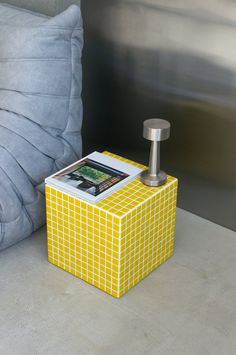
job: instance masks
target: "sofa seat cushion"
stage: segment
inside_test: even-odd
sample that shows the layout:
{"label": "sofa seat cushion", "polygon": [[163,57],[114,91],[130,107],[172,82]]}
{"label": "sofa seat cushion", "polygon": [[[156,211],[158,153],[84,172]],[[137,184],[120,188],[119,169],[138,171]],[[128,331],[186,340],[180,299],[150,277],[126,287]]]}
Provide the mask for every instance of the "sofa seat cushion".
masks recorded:
{"label": "sofa seat cushion", "polygon": [[82,155],[81,138],[82,111],[81,92],[81,54],[83,43],[83,34],[80,8],[75,5],[70,6],[66,11],[52,18],[26,10],[0,3],[0,250],[28,236],[34,231],[45,223],[45,209],[44,192],[42,186],[45,177],[79,159]]}

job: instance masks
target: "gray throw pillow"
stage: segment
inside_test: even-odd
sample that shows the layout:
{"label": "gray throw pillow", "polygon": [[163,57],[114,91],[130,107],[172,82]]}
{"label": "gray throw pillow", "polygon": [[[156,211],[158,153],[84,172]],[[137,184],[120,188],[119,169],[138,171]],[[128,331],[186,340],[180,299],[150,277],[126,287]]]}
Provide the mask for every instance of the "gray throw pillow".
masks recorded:
{"label": "gray throw pillow", "polygon": [[52,18],[39,14],[4,4],[0,4],[0,250],[28,236],[34,231],[45,223],[44,178],[81,157],[81,134],[82,114],[81,91],[81,53],[83,42],[82,22],[80,8],[75,5],[70,6],[66,11]]}

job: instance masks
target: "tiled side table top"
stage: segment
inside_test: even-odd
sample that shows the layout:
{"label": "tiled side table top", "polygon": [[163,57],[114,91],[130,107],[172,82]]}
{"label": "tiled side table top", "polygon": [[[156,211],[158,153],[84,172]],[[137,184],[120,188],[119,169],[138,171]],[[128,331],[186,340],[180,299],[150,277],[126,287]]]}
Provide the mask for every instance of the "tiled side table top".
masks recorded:
{"label": "tiled side table top", "polygon": [[[156,188],[151,188],[142,184],[139,178],[137,178],[97,203],[93,204],[63,192],[53,187],[46,185],[47,222],[48,236],[48,260],[54,264],[114,296],[118,298],[173,254],[177,189],[177,179],[169,176],[166,184]],[[139,167],[146,168],[142,165],[106,152],[106,154],[116,157]]]}

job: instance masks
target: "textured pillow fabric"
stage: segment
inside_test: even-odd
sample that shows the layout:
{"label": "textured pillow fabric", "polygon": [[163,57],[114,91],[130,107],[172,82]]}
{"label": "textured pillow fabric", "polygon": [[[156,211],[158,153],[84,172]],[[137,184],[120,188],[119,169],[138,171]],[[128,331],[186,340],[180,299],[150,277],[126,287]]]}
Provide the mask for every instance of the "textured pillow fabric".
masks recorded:
{"label": "textured pillow fabric", "polygon": [[81,91],[81,53],[83,42],[82,22],[80,8],[75,5],[70,6],[66,11],[52,18],[39,14],[0,3],[0,250],[28,236],[34,231],[45,223],[45,206],[43,181],[47,176],[73,162],[81,157],[81,132],[82,114]]}

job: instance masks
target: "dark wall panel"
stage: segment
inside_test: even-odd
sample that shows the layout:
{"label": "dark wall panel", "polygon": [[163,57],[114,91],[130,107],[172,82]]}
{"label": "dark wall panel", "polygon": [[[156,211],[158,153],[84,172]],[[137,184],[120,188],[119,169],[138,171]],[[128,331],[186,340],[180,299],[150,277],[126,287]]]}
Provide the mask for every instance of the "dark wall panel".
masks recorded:
{"label": "dark wall panel", "polygon": [[172,126],[171,139],[162,144],[162,167],[180,178],[179,206],[225,226],[236,230],[236,160],[236,48],[234,44],[236,36],[236,4],[231,1],[207,1],[189,2],[184,1],[136,0],[82,0],[85,29],[84,72],[84,140],[85,152],[105,148],[143,162],[147,162],[149,145],[142,138],[142,123],[145,118],[159,117],[169,120]]}

